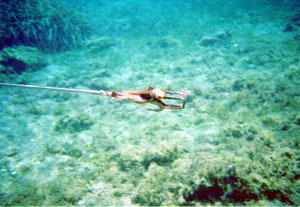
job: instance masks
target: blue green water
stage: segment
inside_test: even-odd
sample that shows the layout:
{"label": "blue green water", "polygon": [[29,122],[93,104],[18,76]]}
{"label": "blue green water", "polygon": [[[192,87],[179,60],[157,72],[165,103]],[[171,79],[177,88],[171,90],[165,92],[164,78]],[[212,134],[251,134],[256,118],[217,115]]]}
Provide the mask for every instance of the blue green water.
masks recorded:
{"label": "blue green water", "polygon": [[[2,36],[0,58],[0,82],[5,82],[69,88],[115,91],[141,91],[151,86],[171,91],[191,91],[184,110],[147,111],[156,106],[149,104],[143,106],[126,100],[118,102],[106,96],[18,88],[0,87],[0,205],[45,205],[60,206],[65,205],[129,206],[238,205],[265,206],[300,205],[300,156],[300,93],[299,89],[300,77],[300,15],[298,2],[281,0],[276,1],[260,0],[247,1],[165,0],[71,1],[41,1],[38,8],[43,14],[29,8],[33,0],[26,3],[19,21],[16,25],[12,24],[12,18],[6,18],[0,29]],[[1,13],[5,13],[3,8],[10,8],[9,12],[18,12],[12,0],[13,4],[2,2]],[[16,33],[10,33],[4,28],[10,28]]]}

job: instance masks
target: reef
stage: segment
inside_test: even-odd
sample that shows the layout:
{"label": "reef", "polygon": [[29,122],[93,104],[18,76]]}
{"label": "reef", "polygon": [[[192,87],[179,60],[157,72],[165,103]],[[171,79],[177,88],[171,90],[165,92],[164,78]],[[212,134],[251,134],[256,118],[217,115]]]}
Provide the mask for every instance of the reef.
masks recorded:
{"label": "reef", "polygon": [[76,5],[68,1],[32,0],[21,1],[17,0],[12,0],[10,1],[1,1],[0,4],[1,19],[0,30],[0,49],[17,45],[23,45],[36,47],[44,51],[61,51],[73,47],[83,40],[90,34],[91,28],[87,20],[87,16],[82,13]]}
{"label": "reef", "polygon": [[196,155],[194,160],[181,158],[174,161],[170,167],[165,167],[152,163],[147,171],[139,183],[136,195],[132,198],[132,202],[142,205],[151,205],[155,206],[166,205],[194,205],[198,204],[203,205],[212,204],[217,206],[219,202],[222,205],[242,205],[265,200],[271,202],[275,202],[279,201],[291,205],[297,205],[299,201],[297,196],[298,192],[297,180],[299,179],[300,172],[297,166],[299,157],[296,150],[292,152],[283,151],[279,154],[275,153],[267,157],[262,155],[262,150],[270,152],[273,150],[265,148],[251,155],[251,161],[248,157],[239,158],[230,156],[223,154],[212,156],[203,152]]}
{"label": "reef", "polygon": [[45,67],[48,63],[46,59],[44,54],[38,49],[33,47],[23,46],[18,46],[14,47],[11,47],[3,49],[0,53],[0,65],[1,63],[0,73],[3,74],[7,75],[20,74],[26,71],[27,72],[32,72],[42,68],[43,67]]}
{"label": "reef", "polygon": [[297,11],[296,11],[294,15],[290,18],[290,21],[286,26],[284,30],[286,32],[299,31],[300,25],[300,10],[299,10]]}
{"label": "reef", "polygon": [[83,115],[79,115],[73,116],[67,115],[63,116],[59,119],[58,119],[56,123],[55,122],[54,130],[58,132],[65,132],[74,133],[89,129],[93,123],[93,122],[88,115],[82,114]]}

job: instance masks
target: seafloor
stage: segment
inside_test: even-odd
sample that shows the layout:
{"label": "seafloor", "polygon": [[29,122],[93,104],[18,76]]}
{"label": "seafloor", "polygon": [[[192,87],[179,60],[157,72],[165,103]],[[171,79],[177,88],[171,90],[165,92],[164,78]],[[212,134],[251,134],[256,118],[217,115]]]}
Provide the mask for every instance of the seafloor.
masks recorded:
{"label": "seafloor", "polygon": [[[96,11],[90,12],[98,22],[99,31],[79,47],[61,52],[39,52],[38,61],[46,64],[38,70],[20,73],[15,79],[1,78],[1,82],[8,81],[36,85],[99,90],[143,90],[151,85],[173,91],[191,90],[192,94],[188,96],[185,110],[165,110],[159,113],[145,110],[151,105],[142,106],[127,101],[117,102],[104,96],[0,87],[0,205],[97,205],[102,206],[197,205],[300,205],[300,62],[300,30],[287,31],[286,27],[296,11],[285,0],[273,5],[271,1],[254,1],[250,4],[239,5],[237,1],[223,1],[224,4],[204,4],[196,0],[186,1],[123,0],[119,1],[106,1],[88,5]],[[37,59],[36,49],[21,47],[11,49],[11,53]]]}

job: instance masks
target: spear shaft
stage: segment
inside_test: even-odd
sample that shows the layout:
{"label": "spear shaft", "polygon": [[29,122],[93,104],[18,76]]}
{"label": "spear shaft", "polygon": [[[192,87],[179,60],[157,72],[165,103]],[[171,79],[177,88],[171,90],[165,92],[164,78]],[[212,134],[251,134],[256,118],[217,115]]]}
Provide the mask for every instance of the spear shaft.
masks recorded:
{"label": "spear shaft", "polygon": [[17,87],[24,88],[39,89],[48,90],[59,91],[63,91],[79,93],[84,93],[98,95],[103,95],[103,93],[101,93],[101,91],[92,90],[76,89],[63,88],[55,87],[40,86],[32,85],[17,84],[5,83],[0,83],[0,86]]}

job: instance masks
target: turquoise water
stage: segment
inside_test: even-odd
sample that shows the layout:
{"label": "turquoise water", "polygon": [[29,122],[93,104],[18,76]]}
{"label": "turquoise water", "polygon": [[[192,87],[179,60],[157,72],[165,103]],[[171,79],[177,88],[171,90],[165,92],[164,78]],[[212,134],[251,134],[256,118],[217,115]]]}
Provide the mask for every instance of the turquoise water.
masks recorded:
{"label": "turquoise water", "polygon": [[[156,106],[149,104],[143,106],[126,100],[117,102],[105,96],[16,88],[0,87],[0,205],[55,205],[141,206],[174,205],[242,205],[263,206],[300,205],[300,159],[299,155],[300,145],[300,66],[299,62],[300,46],[300,4],[296,1],[279,1],[255,0],[251,1],[159,0],[80,1],[76,2],[67,1],[62,5],[42,0],[39,8],[46,13],[36,18],[35,10],[30,10],[33,14],[19,21],[28,23],[28,33],[10,39],[1,26],[3,48],[0,54],[0,82],[6,82],[69,88],[116,91],[141,91],[151,86],[172,91],[191,91],[184,110],[147,111]],[[31,23],[30,18],[40,19],[38,23]],[[70,7],[72,11],[64,12],[65,6]],[[17,6],[8,11],[15,12]],[[6,24],[10,26],[8,17]]]}

